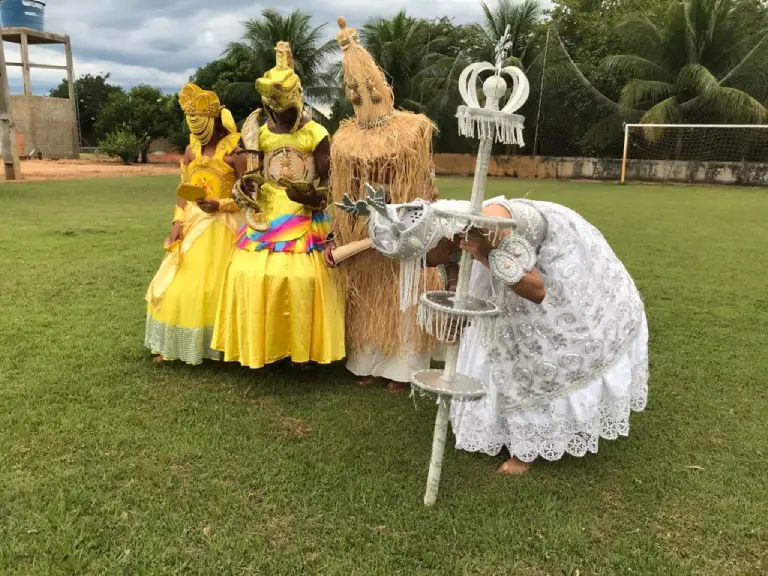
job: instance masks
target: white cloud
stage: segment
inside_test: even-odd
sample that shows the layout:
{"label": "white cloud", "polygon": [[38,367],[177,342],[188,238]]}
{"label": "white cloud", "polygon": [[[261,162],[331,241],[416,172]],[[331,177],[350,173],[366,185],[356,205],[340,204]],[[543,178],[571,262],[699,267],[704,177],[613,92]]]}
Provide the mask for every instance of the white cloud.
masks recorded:
{"label": "white cloud", "polygon": [[[240,37],[244,19],[258,16],[265,6],[287,13],[296,9],[312,14],[314,25],[328,23],[327,34],[330,39],[336,34],[336,17],[344,14],[351,26],[360,26],[371,17],[392,15],[405,8],[409,15],[420,17],[449,16],[459,23],[481,20],[480,0],[422,0],[413,4],[402,0],[325,0],[321,2],[304,0],[287,0],[260,4],[249,0],[230,0],[218,3],[207,0],[56,0],[48,3],[46,11],[46,29],[52,32],[71,35],[76,75],[111,72],[112,81],[126,87],[140,83],[148,83],[169,91],[177,90],[195,69],[220,56],[228,43]],[[37,69],[32,72],[33,87],[37,93],[45,93],[62,80],[63,72]],[[31,58],[41,63],[63,64],[63,52],[52,48],[31,47]],[[18,68],[10,71],[12,87],[21,87],[21,74]],[[18,46],[6,44],[7,59],[18,59]]]}
{"label": "white cloud", "polygon": [[[111,82],[127,87],[143,83],[158,87],[170,92],[176,90],[188,80],[195,69],[191,68],[175,72],[169,72],[149,66],[122,64],[107,60],[93,59],[86,60],[74,58],[74,67],[77,76],[88,74],[97,75],[111,73]],[[32,89],[35,94],[47,94],[50,88],[57,86],[66,76],[66,71],[33,68],[31,72]],[[65,59],[63,51],[45,47],[30,47],[30,62],[49,65],[65,65]],[[8,67],[8,74],[13,93],[22,90],[22,73],[20,67]],[[7,62],[20,61],[20,48],[11,44],[6,44],[5,49]]]}

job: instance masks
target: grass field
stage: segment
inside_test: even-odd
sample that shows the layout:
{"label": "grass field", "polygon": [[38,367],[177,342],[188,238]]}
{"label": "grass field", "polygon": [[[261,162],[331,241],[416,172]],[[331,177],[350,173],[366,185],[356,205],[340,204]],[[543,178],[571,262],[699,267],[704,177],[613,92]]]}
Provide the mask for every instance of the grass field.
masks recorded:
{"label": "grass field", "polygon": [[[634,417],[630,438],[601,444],[599,455],[536,466],[528,476],[516,480],[493,473],[501,460],[447,450],[439,505],[427,510],[422,502],[435,408],[430,402],[358,387],[339,366],[322,371],[319,379],[301,382],[293,371],[253,372],[231,365],[153,366],[143,343],[145,289],[158,264],[171,217],[175,177],[131,178],[0,186],[0,238],[2,273],[0,332],[0,575],[123,574],[519,575],[755,575],[768,573],[768,227],[768,193],[756,190],[491,180],[491,193],[558,201],[580,212],[603,232],[644,293],[651,332],[651,385],[648,411]],[[459,195],[470,188],[467,180],[442,180],[443,195]]]}

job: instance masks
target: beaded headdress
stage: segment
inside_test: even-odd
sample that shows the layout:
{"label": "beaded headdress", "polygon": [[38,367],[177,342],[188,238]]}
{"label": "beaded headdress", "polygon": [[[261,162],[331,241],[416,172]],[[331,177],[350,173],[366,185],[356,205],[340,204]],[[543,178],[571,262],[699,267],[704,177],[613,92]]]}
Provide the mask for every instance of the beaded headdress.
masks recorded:
{"label": "beaded headdress", "polygon": [[342,52],[342,61],[343,77],[346,96],[354,107],[358,125],[364,128],[377,126],[387,121],[394,114],[394,97],[393,92],[386,80],[383,72],[368,52],[362,47],[357,31],[353,28],[348,28],[345,18],[341,17],[337,20],[340,30],[336,37]]}
{"label": "beaded headdress", "polygon": [[291,131],[296,131],[301,120],[304,105],[302,88],[300,79],[294,70],[294,62],[289,42],[278,42],[275,48],[276,66],[265,73],[262,78],[256,79],[256,88],[262,98],[266,114],[272,122],[276,122],[274,115],[292,108],[296,109],[296,121]]}
{"label": "beaded headdress", "polygon": [[231,113],[221,104],[217,95],[211,91],[203,90],[194,83],[187,83],[178,94],[179,103],[186,117],[186,121],[193,138],[198,139],[203,146],[209,143],[213,135],[216,119],[221,117],[222,123],[229,133],[237,132],[237,128]]}

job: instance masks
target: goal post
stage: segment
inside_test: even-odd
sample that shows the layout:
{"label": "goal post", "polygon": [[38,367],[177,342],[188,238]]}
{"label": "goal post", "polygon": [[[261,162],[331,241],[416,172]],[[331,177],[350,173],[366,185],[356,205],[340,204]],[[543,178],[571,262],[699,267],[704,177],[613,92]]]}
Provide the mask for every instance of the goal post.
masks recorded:
{"label": "goal post", "polygon": [[621,169],[621,183],[643,174],[653,174],[655,180],[669,180],[680,181],[706,178],[709,173],[729,171],[733,174],[757,170],[768,173],[768,124],[637,124],[629,123],[624,125],[624,136]]}

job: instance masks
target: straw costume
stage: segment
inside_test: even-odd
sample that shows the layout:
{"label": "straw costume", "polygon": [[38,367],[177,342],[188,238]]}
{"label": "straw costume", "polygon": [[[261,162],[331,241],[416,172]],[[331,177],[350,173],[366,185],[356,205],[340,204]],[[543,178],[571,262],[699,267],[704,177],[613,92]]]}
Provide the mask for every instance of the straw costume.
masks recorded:
{"label": "straw costume", "polygon": [[258,128],[258,137],[245,143],[246,148],[256,151],[259,168],[248,173],[236,184],[236,198],[247,210],[246,223],[237,235],[236,246],[226,270],[215,327],[214,347],[224,352],[225,361],[236,361],[255,369],[288,357],[295,363],[327,364],[345,357],[343,299],[334,277],[334,272],[325,266],[323,255],[331,223],[328,211],[329,134],[323,127],[303,114],[303,93],[299,77],[295,73],[289,44],[281,41],[276,48],[277,65],[255,83],[261,95],[267,122],[262,124],[258,121],[259,111],[245,124]]}
{"label": "straw costume", "polygon": [[[355,116],[342,123],[332,142],[332,191],[334,202],[342,202],[345,193],[354,201],[366,197],[366,184],[386,187],[392,203],[403,203],[417,198],[432,201],[437,198],[432,160],[432,142],[435,126],[426,116],[394,109],[394,97],[382,71],[368,52],[362,47],[355,29],[347,28],[345,18],[339,18],[340,33],[336,36],[342,50],[343,79],[347,98],[355,108]],[[399,263],[383,256],[374,250],[364,250],[338,264],[341,280],[347,292],[347,368],[356,375],[365,378],[385,378],[395,383],[409,382],[412,372],[429,366],[433,342],[417,329],[415,308],[401,313],[397,287],[401,283]],[[339,247],[362,244],[368,237],[365,221],[343,214],[335,220],[333,243]],[[430,269],[428,283],[433,290],[441,286],[439,275]],[[423,277],[418,283],[423,287],[425,282]]]}
{"label": "straw costume", "polygon": [[[174,212],[174,223],[181,222],[182,240],[166,241],[166,255],[146,294],[147,310],[145,345],[164,360],[180,360],[195,365],[206,359],[220,359],[221,355],[210,347],[220,289],[226,264],[233,249],[233,240],[242,223],[242,216],[231,196],[236,176],[232,154],[238,149],[240,135],[230,112],[221,105],[217,96],[190,83],[179,94],[179,100],[191,132],[189,148],[181,165],[181,184],[199,189],[206,198],[218,200],[218,211],[211,213],[204,212],[197,203],[180,200]],[[217,118],[228,134],[215,143]]]}

